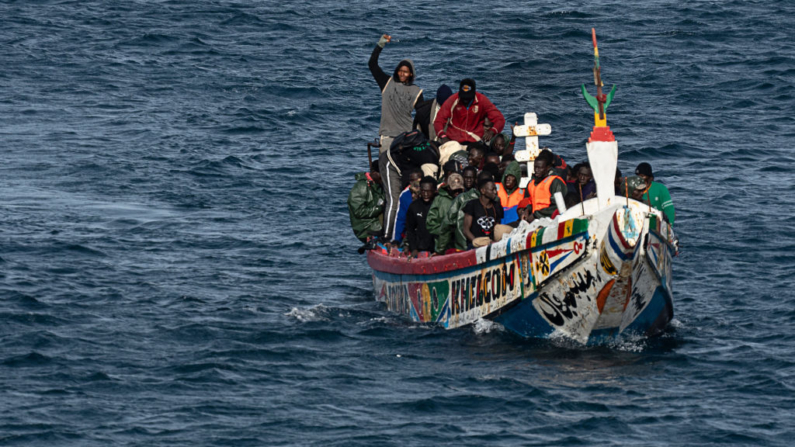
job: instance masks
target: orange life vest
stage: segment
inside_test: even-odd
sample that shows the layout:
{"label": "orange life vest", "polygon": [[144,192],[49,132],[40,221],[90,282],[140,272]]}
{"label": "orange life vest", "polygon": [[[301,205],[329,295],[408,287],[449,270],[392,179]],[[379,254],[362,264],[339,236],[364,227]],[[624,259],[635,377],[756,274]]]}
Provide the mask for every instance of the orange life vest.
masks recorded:
{"label": "orange life vest", "polygon": [[516,188],[513,193],[509,196],[506,191],[505,187],[500,183],[496,184],[499,199],[503,208],[509,208],[516,207],[523,199],[525,194],[524,189]]}
{"label": "orange life vest", "polygon": [[527,193],[530,199],[531,199],[533,212],[535,212],[550,206],[552,201],[550,190],[551,183],[556,179],[563,181],[561,177],[554,175],[549,175],[538,184],[537,185],[535,179],[530,182],[527,186]]}

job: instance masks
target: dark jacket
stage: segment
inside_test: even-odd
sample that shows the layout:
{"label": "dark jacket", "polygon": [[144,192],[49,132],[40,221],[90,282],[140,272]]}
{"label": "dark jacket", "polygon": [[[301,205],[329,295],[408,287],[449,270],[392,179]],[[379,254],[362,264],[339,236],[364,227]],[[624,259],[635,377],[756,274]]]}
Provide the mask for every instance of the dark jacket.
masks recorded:
{"label": "dark jacket", "polygon": [[368,173],[360,173],[355,176],[357,181],[350,193],[347,201],[349,212],[351,226],[356,237],[365,242],[371,231],[377,232],[382,230],[382,217],[384,202],[384,193],[380,185],[369,179]]}
{"label": "dark jacket", "polygon": [[454,236],[455,232],[455,227],[448,225],[449,219],[450,209],[454,199],[447,186],[442,186],[439,190],[428,213],[426,221],[426,227],[431,234],[437,236],[435,253],[442,254],[449,249],[455,246]]}
{"label": "dark jacket", "polygon": [[419,199],[413,201],[409,207],[406,218],[406,236],[410,250],[427,251],[434,251],[434,236],[427,230],[426,223],[428,213],[432,205],[432,201],[427,203]]}
{"label": "dark jacket", "polygon": [[[420,130],[429,141],[435,139],[431,137],[431,131],[433,131],[433,124],[431,121],[431,116],[436,104],[436,99],[430,99],[425,101],[419,102],[416,104],[415,111],[416,111],[413,122],[413,127]],[[435,137],[435,131],[432,135]]]}

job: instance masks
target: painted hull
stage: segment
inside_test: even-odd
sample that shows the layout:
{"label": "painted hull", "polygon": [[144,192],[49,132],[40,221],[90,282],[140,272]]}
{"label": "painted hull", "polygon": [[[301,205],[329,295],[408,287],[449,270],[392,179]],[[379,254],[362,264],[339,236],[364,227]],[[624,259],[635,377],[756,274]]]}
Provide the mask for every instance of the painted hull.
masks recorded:
{"label": "painted hull", "polygon": [[673,232],[657,212],[638,202],[615,197],[599,210],[595,199],[586,202],[580,210],[572,209],[554,221],[539,222],[521,227],[499,242],[467,252],[407,262],[405,258],[392,257],[376,250],[369,252],[368,261],[372,268],[376,299],[386,303],[388,309],[405,315],[414,321],[435,323],[450,329],[468,325],[482,318],[496,321],[509,330],[524,337],[541,338],[567,338],[583,344],[596,344],[609,342],[624,334],[654,335],[662,331],[673,317],[671,285],[671,262],[675,253]]}

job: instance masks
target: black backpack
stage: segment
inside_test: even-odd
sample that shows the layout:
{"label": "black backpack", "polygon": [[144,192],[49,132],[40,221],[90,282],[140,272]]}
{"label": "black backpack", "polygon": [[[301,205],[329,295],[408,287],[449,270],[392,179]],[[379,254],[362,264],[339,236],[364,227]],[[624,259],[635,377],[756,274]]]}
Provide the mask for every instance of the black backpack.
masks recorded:
{"label": "black backpack", "polygon": [[408,170],[429,163],[438,165],[440,155],[437,147],[434,143],[430,143],[421,131],[414,130],[409,132],[405,132],[395,137],[390,147],[390,151],[392,158],[401,171]]}

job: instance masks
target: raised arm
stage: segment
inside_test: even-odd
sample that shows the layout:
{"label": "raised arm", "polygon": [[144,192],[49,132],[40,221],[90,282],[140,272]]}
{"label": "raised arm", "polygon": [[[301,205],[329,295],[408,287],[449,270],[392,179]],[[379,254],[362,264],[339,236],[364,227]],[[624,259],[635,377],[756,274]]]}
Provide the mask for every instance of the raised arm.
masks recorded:
{"label": "raised arm", "polygon": [[389,41],[389,36],[383,35],[374,49],[368,63],[369,68],[381,91],[382,92],[390,78],[380,67],[378,64],[378,60],[381,52],[386,43]]}

